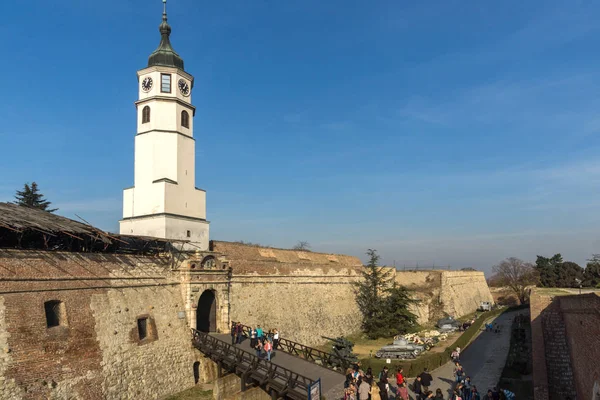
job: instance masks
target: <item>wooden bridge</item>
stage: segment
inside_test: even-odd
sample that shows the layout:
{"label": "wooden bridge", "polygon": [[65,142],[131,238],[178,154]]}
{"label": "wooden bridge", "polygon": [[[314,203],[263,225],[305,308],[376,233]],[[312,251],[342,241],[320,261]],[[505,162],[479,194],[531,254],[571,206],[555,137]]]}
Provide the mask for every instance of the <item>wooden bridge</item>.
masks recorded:
{"label": "wooden bridge", "polygon": [[346,362],[335,355],[282,338],[279,344],[278,350],[272,353],[270,362],[263,358],[257,357],[255,350],[250,348],[247,327],[244,327],[244,336],[241,344],[231,345],[231,335],[208,333],[202,332],[192,329],[194,346],[217,364],[220,376],[226,372],[234,373],[241,377],[241,391],[251,384],[261,387],[271,394],[273,399],[282,398],[297,400],[320,400],[321,395],[329,399],[334,399],[342,396]]}

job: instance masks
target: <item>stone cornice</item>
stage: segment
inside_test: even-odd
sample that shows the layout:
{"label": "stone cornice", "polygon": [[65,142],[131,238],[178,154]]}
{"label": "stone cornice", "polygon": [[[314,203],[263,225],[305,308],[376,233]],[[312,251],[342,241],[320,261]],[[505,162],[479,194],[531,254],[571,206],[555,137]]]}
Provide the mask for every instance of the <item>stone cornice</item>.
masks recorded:
{"label": "stone cornice", "polygon": [[161,66],[152,66],[137,71],[138,83],[140,76],[145,75],[151,72],[175,73],[191,81],[191,89],[194,85],[194,77],[190,74],[178,68],[173,67]]}
{"label": "stone cornice", "polygon": [[176,97],[156,95],[157,96],[151,96],[134,102],[134,103],[136,107],[136,110],[139,105],[153,100],[164,101],[173,101],[179,104],[192,110],[192,115],[195,116],[196,108],[192,105]]}
{"label": "stone cornice", "polygon": [[166,213],[161,213],[149,214],[143,215],[123,218],[121,221],[127,221],[132,220],[149,218],[158,217],[171,217],[175,218],[196,221],[209,223],[206,219],[194,217],[187,216],[171,213]]}
{"label": "stone cornice", "polygon": [[195,138],[191,137],[193,136],[186,135],[178,131],[172,130],[167,130],[154,129],[150,130],[137,133],[136,136],[154,132],[168,133],[172,133],[177,134],[195,141]]}
{"label": "stone cornice", "polygon": [[151,183],[157,183],[164,182],[176,185],[178,185],[179,184],[175,181],[171,179],[167,178],[161,178],[156,180],[155,180]]}

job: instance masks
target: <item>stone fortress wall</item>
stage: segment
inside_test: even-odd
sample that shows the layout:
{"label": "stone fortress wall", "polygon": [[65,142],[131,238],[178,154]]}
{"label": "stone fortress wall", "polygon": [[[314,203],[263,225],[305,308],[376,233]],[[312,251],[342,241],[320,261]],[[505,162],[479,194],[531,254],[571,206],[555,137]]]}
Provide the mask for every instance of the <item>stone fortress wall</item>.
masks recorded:
{"label": "stone fortress wall", "polygon": [[[211,329],[222,332],[227,331],[230,319],[250,325],[260,324],[266,329],[277,327],[285,337],[310,345],[325,343],[321,336],[347,335],[358,331],[361,319],[354,299],[354,283],[360,279],[361,261],[356,257],[300,251],[263,248],[235,243],[213,241],[211,251],[178,255],[137,256],[103,253],[82,253],[0,249],[0,400],[49,398],[96,399],[141,398],[155,399],[184,390],[199,382],[215,378],[215,366],[191,346],[190,327],[197,327],[196,317],[202,313],[202,298],[208,293],[214,297],[214,316]],[[425,301],[416,310],[423,322],[431,318],[436,304],[440,303],[448,313],[457,316],[471,312],[486,295],[483,273],[457,271],[396,272],[396,281],[407,286]],[[47,327],[45,303],[55,300],[62,302],[64,310],[61,326]],[[139,318],[147,318],[147,338],[140,340]]]}
{"label": "stone fortress wall", "polygon": [[[354,283],[360,279],[361,261],[356,257],[291,250],[264,248],[229,242],[212,241],[212,250],[226,255],[233,272],[231,288],[231,319],[252,326],[259,324],[268,329],[277,327],[286,338],[310,345],[324,344],[321,335],[333,337],[355,333],[360,329],[361,318],[354,299]],[[458,317],[471,313],[476,310],[482,301],[494,302],[482,271],[396,271],[391,269],[397,283],[409,288],[420,302],[412,308],[421,325],[446,315]]]}
{"label": "stone fortress wall", "polygon": [[[193,362],[208,364],[190,345],[190,335],[187,321],[180,314],[184,309],[180,288],[179,276],[171,272],[171,260],[167,257],[144,257],[98,253],[70,253],[0,249],[0,400],[49,398],[54,399],[94,399],[141,398],[156,399],[194,385]],[[47,328],[44,302],[59,300],[64,306],[63,325]],[[137,319],[142,316],[148,317],[148,339],[140,341],[137,332]],[[207,366],[199,371],[211,372]]]}
{"label": "stone fortress wall", "polygon": [[477,271],[420,270],[396,271],[395,278],[397,283],[413,291],[413,296],[421,302],[412,309],[417,316],[420,324],[436,320],[447,315],[458,317],[471,313],[477,309],[482,301],[494,302],[483,272]]}
{"label": "stone fortress wall", "polygon": [[320,335],[332,337],[354,333],[359,330],[361,320],[354,300],[353,285],[359,278],[362,262],[356,257],[300,251],[256,247],[236,243],[212,241],[212,250],[226,255],[233,272],[231,285],[230,314],[231,320],[254,326],[259,324],[266,329],[277,328],[283,336],[307,345],[316,345],[324,342]]}

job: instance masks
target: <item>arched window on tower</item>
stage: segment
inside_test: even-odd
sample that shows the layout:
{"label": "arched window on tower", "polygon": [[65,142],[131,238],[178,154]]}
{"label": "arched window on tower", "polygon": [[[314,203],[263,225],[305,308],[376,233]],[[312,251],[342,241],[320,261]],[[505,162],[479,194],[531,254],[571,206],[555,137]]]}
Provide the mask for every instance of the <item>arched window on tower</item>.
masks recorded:
{"label": "arched window on tower", "polygon": [[188,112],[184,110],[184,111],[181,112],[181,125],[186,128],[189,128],[189,116]]}
{"label": "arched window on tower", "polygon": [[146,123],[150,122],[150,108],[149,106],[145,106],[143,109],[142,114],[142,123]]}

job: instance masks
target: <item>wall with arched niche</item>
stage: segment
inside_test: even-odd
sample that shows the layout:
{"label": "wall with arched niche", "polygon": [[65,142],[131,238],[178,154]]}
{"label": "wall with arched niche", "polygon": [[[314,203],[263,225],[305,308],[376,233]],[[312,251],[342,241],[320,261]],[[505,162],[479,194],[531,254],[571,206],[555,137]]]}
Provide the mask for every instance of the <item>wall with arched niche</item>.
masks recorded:
{"label": "wall with arched niche", "polygon": [[230,271],[229,266],[226,260],[218,254],[207,252],[202,252],[195,255],[182,263],[179,269],[182,279],[182,294],[186,302],[186,308],[188,320],[190,327],[196,329],[198,305],[201,296],[207,290],[214,291],[216,304],[216,328],[217,332],[225,333],[229,331],[229,305]]}

